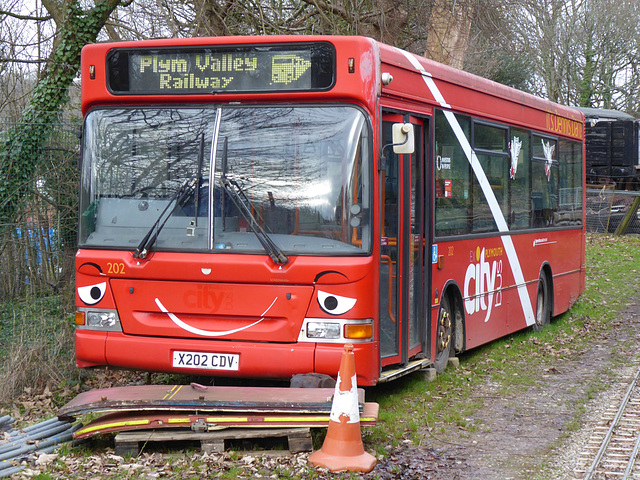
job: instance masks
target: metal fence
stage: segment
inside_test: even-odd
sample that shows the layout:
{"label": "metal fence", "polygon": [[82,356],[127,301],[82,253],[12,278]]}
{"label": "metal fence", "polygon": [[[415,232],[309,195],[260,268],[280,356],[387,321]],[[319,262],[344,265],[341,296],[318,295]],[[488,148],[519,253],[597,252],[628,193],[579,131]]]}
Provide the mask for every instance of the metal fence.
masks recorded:
{"label": "metal fence", "polygon": [[640,192],[615,190],[614,185],[606,185],[604,186],[588,186],[586,193],[586,226],[588,232],[597,233],[615,233],[627,216],[630,215],[629,221],[626,231],[622,232],[624,234],[640,234],[640,209],[634,208],[634,200],[640,196]]}

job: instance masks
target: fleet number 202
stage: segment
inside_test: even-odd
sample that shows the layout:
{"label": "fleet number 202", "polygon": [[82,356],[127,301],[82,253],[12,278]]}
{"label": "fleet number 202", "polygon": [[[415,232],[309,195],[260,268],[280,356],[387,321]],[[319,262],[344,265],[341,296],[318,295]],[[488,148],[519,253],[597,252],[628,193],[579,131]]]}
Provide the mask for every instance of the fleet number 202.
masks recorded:
{"label": "fleet number 202", "polygon": [[119,275],[124,275],[125,273],[125,264],[121,262],[117,263],[113,262],[115,263],[108,262],[107,265],[108,274]]}

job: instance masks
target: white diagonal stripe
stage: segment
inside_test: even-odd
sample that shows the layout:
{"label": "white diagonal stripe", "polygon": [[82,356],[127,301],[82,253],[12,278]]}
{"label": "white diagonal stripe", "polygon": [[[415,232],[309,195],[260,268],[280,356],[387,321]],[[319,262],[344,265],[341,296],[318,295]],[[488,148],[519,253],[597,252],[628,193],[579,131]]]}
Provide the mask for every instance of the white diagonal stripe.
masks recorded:
{"label": "white diagonal stripe", "polygon": [[[478,159],[453,112],[446,110],[444,114],[466,156],[468,161],[472,168],[490,208],[493,217],[500,232],[509,232],[508,226],[495,195]],[[535,317],[517,253],[510,235],[503,235],[501,238],[514,278],[527,326],[534,325]],[[442,95],[431,75],[427,72],[414,55],[403,50],[398,49],[420,73],[426,85],[436,101],[444,108],[451,108]]]}

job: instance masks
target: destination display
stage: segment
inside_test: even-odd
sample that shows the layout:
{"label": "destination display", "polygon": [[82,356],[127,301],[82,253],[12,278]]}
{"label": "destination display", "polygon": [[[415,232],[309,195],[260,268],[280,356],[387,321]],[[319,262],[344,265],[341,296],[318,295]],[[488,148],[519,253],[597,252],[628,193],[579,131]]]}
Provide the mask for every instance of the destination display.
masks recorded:
{"label": "destination display", "polygon": [[210,94],[232,92],[311,91],[330,89],[334,85],[335,63],[335,51],[332,45],[327,43],[312,43],[314,44],[259,45],[236,47],[221,46],[141,49],[113,49],[107,57],[107,85],[111,92],[117,94]]}

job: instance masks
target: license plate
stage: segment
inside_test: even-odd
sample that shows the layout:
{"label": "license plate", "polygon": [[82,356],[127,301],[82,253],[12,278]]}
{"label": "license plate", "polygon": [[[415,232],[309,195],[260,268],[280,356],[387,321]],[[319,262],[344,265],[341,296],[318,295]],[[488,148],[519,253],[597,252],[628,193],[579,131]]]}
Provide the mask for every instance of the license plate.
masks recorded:
{"label": "license plate", "polygon": [[215,370],[228,370],[235,371],[239,370],[239,354],[204,353],[179,351],[173,351],[173,368],[193,368]]}

